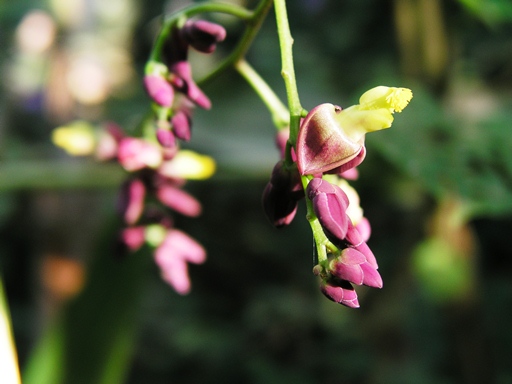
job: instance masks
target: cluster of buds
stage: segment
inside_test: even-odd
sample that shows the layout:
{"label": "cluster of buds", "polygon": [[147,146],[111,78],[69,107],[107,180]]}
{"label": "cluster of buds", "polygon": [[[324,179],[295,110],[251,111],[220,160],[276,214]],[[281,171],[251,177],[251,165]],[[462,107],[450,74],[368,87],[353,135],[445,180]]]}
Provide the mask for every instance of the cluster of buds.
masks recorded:
{"label": "cluster of buds", "polygon": [[187,20],[181,28],[175,25],[165,43],[159,59],[152,59],[148,61],[145,68],[144,85],[149,96],[155,103],[155,118],[156,135],[160,144],[165,147],[173,147],[177,139],[189,141],[191,136],[191,116],[194,105],[207,109],[211,109],[211,102],[198,86],[192,76],[191,64],[188,60],[188,52],[190,47],[202,53],[212,53],[215,49],[217,44],[225,39],[227,33],[223,27],[217,24],[202,20]]}
{"label": "cluster of buds", "polygon": [[188,20],[180,28],[175,24],[166,39],[161,54],[161,60],[149,60],[145,68],[144,86],[153,103],[153,118],[146,121],[141,135],[136,137],[128,135],[114,123],[98,130],[84,122],[78,122],[53,130],[53,142],[73,155],[95,155],[97,159],[104,161],[117,161],[130,175],[120,188],[118,210],[125,226],[120,233],[120,241],[123,248],[134,252],[146,244],[152,249],[155,262],[159,266],[163,279],[180,294],[188,293],[191,287],[187,267],[188,263],[202,264],[206,258],[206,251],[196,240],[173,226],[173,213],[194,217],[198,216],[202,209],[200,202],[182,189],[188,179],[206,179],[214,173],[215,163],[210,157],[180,148],[178,140],[190,141],[192,109],[195,105],[208,110],[212,104],[192,78],[191,66],[187,59],[189,46],[203,53],[213,53],[217,43],[225,38],[225,29],[216,24],[201,20]]}
{"label": "cluster of buds", "polygon": [[354,308],[359,307],[358,297],[352,284],[381,288],[383,284],[376,259],[366,242],[370,235],[370,224],[362,213],[357,193],[346,180],[358,178],[356,167],[362,163],[366,155],[365,138],[366,133],[391,127],[394,112],[402,112],[412,97],[410,89],[379,86],[368,91],[361,96],[359,104],[346,109],[328,103],[320,105],[311,110],[301,123],[296,142],[285,145],[281,136],[277,138],[283,159],[277,163],[263,195],[263,203],[267,216],[276,227],[288,225],[294,218],[298,202],[302,197],[306,198],[309,206],[308,217],[313,230],[317,263],[312,270],[321,278],[320,288],[323,294],[335,302]]}

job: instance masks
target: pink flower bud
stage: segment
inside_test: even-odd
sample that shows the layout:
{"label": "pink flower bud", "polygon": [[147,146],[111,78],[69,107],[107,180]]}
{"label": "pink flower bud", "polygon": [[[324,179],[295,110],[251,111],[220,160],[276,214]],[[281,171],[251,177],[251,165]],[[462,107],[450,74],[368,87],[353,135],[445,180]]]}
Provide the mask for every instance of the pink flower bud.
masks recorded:
{"label": "pink flower bud", "polygon": [[173,103],[174,97],[174,90],[171,84],[163,77],[159,75],[146,75],[143,80],[146,91],[153,101],[160,105],[164,107],[171,107]]}
{"label": "pink flower bud", "polygon": [[135,251],[139,249],[144,244],[145,240],[145,227],[141,226],[134,227],[130,227],[123,229],[120,235],[121,242],[131,251]]}
{"label": "pink flower bud", "polygon": [[359,308],[359,303],[357,298],[357,294],[352,286],[348,281],[332,278],[327,280],[322,280],[320,288],[322,293],[328,298],[333,301],[351,308]]}
{"label": "pink flower bud", "polygon": [[192,196],[186,192],[168,183],[167,183],[158,187],[156,193],[159,200],[165,205],[186,216],[195,217],[201,214],[202,208],[200,202]]}
{"label": "pink flower bud", "polygon": [[331,273],[338,278],[342,280],[346,280],[357,285],[365,285],[377,288],[382,288],[383,284],[381,276],[377,271],[367,260],[364,254],[353,248],[345,248],[337,258],[332,261],[330,265]]}
{"label": "pink flower bud", "polygon": [[137,222],[143,212],[146,189],[143,182],[139,179],[133,179],[125,182],[121,188],[118,204],[118,209],[124,220],[127,224],[131,225]]}
{"label": "pink flower bud", "polygon": [[349,219],[346,213],[349,202],[347,197],[341,188],[326,181],[320,178],[314,178],[309,183],[306,191],[312,203],[314,211],[319,221],[327,235],[331,235],[341,241],[345,239],[349,226]]}
{"label": "pink flower bud", "polygon": [[177,138],[185,141],[189,141],[191,137],[191,117],[189,112],[184,110],[178,110],[171,119],[172,128],[174,133]]}
{"label": "pink flower bud", "polygon": [[171,72],[177,77],[172,80],[176,87],[183,93],[193,102],[203,109],[211,109],[211,103],[209,99],[202,91],[197,85],[193,79],[192,74],[190,63],[187,61],[180,61],[173,64],[170,68]]}
{"label": "pink flower bud", "polygon": [[156,135],[158,141],[162,147],[169,148],[173,148],[176,144],[176,139],[173,132],[169,129],[165,128],[157,128]]}

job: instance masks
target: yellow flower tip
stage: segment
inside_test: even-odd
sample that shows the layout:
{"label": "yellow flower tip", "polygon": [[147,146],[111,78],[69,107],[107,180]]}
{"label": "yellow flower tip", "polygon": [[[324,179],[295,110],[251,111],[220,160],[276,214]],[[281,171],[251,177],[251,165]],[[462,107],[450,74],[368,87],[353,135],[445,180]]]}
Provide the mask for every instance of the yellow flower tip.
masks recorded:
{"label": "yellow flower tip", "polygon": [[389,105],[397,112],[400,113],[409,103],[413,96],[412,91],[407,88],[390,88],[391,92],[387,97]]}
{"label": "yellow flower tip", "polygon": [[95,150],[97,142],[94,127],[88,123],[83,121],[75,121],[68,125],[55,128],[52,133],[52,142],[57,146],[63,149],[72,156],[84,156],[93,154]]}
{"label": "yellow flower tip", "polygon": [[374,88],[373,88],[363,94],[360,99],[360,107],[366,110],[370,110],[386,108],[391,110],[391,112],[400,112],[407,106],[413,95],[411,90],[407,88],[399,88],[383,86],[379,86]]}
{"label": "yellow flower tip", "polygon": [[160,171],[164,176],[172,177],[196,180],[201,180],[209,178],[215,173],[216,168],[216,164],[214,159],[208,156],[199,154],[193,151],[187,150],[182,150],[177,153],[173,159],[162,164]]}

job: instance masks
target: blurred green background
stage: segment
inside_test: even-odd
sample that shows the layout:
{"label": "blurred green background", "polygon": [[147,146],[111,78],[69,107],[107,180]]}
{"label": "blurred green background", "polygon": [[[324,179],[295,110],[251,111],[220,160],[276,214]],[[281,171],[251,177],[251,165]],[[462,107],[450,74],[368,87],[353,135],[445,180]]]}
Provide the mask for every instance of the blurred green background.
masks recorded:
{"label": "blurred green background", "polygon": [[[189,183],[187,188],[205,205],[200,219],[176,218],[176,224],[201,242],[208,250],[208,260],[203,266],[191,266],[192,293],[183,298],[162,282],[147,249],[122,260],[116,257],[114,240],[120,224],[115,215],[116,192],[125,174],[114,165],[69,157],[50,143],[51,129],[79,118],[96,123],[114,121],[131,130],[145,113],[149,105],[140,83],[140,75],[159,25],[159,15],[183,5],[187,1],[140,0],[0,0],[0,149],[0,269],[7,292],[24,383],[294,383],[512,383],[512,241],[512,3],[507,0],[301,0],[288,1],[300,98],[306,110],[326,101],[346,107],[356,103],[360,93],[378,84],[412,88],[415,98],[390,129],[367,136],[368,155],[354,184],[373,230],[369,244],[378,258],[384,289],[358,289],[362,308],[353,311],[324,299],[312,271],[312,239],[302,206],[292,226],[278,231],[267,222],[260,206],[261,194],[277,156],[271,119],[260,100],[234,71],[228,71],[204,87],[214,106],[211,111],[196,111],[191,148],[215,157],[220,167],[212,180]],[[284,96],[275,23],[271,13],[247,58],[279,95]],[[228,38],[212,57],[193,55],[194,73],[204,75],[235,45],[243,26],[230,18],[213,16],[228,29]]]}

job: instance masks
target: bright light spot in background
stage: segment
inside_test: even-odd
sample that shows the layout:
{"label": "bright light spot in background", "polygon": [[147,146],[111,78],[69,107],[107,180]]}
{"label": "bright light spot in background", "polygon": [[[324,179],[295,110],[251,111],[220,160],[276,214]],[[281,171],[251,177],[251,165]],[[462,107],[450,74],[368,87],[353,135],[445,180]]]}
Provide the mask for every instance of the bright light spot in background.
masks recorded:
{"label": "bright light spot in background", "polygon": [[43,52],[50,48],[55,39],[57,29],[54,20],[48,14],[40,10],[33,10],[23,18],[16,31],[16,41],[21,52],[38,54]]}
{"label": "bright light spot in background", "polygon": [[105,101],[109,94],[110,85],[107,76],[106,70],[102,64],[96,59],[89,57],[79,57],[72,61],[70,69],[67,75],[67,81],[69,90],[76,100],[84,104],[89,105],[99,104]]}

